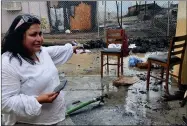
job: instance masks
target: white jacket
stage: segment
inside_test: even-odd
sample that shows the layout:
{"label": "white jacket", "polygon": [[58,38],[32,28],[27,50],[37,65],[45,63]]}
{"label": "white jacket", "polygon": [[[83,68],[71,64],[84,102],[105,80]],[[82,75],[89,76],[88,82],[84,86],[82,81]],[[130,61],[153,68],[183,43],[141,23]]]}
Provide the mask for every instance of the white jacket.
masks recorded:
{"label": "white jacket", "polygon": [[40,52],[35,53],[38,57],[40,62],[36,62],[36,64],[32,65],[27,62],[22,58],[22,63],[21,67],[19,62],[16,58],[12,58],[10,63],[9,60],[11,53],[7,52],[2,55],[2,117],[5,125],[13,125],[17,122],[27,123],[32,124],[38,124],[49,125],[57,123],[65,119],[65,112],[66,110],[64,100],[64,94],[62,90],[57,98],[51,103],[47,103],[41,104],[37,101],[35,97],[43,93],[47,93],[52,92],[55,87],[60,83],[57,69],[54,65],[63,64],[70,59],[73,53],[73,48],[71,44],[67,44],[64,46],[60,46],[42,47]]}

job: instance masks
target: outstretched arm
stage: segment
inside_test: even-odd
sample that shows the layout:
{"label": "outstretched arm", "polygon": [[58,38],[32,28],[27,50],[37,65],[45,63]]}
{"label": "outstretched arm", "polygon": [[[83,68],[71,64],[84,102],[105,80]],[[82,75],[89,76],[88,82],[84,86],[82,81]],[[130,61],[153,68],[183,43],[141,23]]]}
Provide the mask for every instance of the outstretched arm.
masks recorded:
{"label": "outstretched arm", "polygon": [[74,47],[70,44],[68,44],[70,43],[66,44],[63,46],[54,46],[44,47],[42,48],[45,52],[46,50],[55,64],[56,65],[60,64],[64,64],[66,62],[71,58],[76,47]]}

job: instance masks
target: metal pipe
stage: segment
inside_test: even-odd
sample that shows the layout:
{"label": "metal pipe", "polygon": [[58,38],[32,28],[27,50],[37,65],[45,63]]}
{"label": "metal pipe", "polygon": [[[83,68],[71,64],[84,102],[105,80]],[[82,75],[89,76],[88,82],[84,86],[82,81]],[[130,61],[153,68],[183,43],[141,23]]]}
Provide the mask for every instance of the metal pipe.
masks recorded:
{"label": "metal pipe", "polygon": [[169,24],[170,16],[169,12],[170,10],[170,1],[168,1],[168,19],[167,32],[167,37],[169,37],[169,33],[170,27],[169,29],[170,22]]}
{"label": "metal pipe", "polygon": [[94,100],[92,100],[87,102],[79,103],[81,104],[76,107],[74,107],[70,109],[66,112],[66,116],[67,116],[73,112],[80,109],[81,108],[82,108],[92,103],[96,102],[95,98]]}
{"label": "metal pipe", "polygon": [[56,18],[55,24],[56,30],[58,30],[58,26],[57,19],[58,21],[57,16],[57,14],[56,7],[54,7],[55,11],[55,20]]}
{"label": "metal pipe", "polygon": [[100,35],[99,34],[100,30],[99,32],[99,1],[96,1],[97,3],[96,7],[97,5],[96,9],[97,7],[97,19],[98,31],[98,39]]}
{"label": "metal pipe", "polygon": [[105,1],[104,14],[104,30],[106,26],[106,1]]}
{"label": "metal pipe", "polygon": [[146,14],[146,0],[145,2],[145,16]]}
{"label": "metal pipe", "polygon": [[74,107],[73,107],[66,111],[66,116],[67,116],[76,111],[77,110],[78,110],[92,103],[100,101],[101,104],[101,102],[104,103],[104,98],[108,98],[108,95],[106,94],[101,96],[91,99],[93,100],[91,100],[86,102],[82,102],[78,105]]}
{"label": "metal pipe", "polygon": [[122,0],[121,2],[121,29],[122,27]]}
{"label": "metal pipe", "polygon": [[156,4],[154,0],[154,5],[153,14],[152,25],[154,28],[154,24],[155,14],[155,4]]}
{"label": "metal pipe", "polygon": [[106,1],[105,1],[104,14],[104,31],[103,29],[104,33],[104,40],[106,43],[106,30],[105,32],[106,26]]}
{"label": "metal pipe", "polygon": [[52,29],[51,30],[52,24],[52,22],[50,14],[50,1],[47,1],[47,12],[49,13],[47,13],[49,21],[50,27],[50,33]]}

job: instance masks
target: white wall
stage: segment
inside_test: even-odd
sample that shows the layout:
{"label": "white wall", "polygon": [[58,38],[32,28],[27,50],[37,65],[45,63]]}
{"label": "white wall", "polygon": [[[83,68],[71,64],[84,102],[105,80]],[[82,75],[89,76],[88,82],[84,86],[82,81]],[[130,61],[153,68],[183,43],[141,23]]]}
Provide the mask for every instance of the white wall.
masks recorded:
{"label": "white wall", "polygon": [[[177,20],[176,36],[180,36],[185,35],[187,34],[187,1],[179,1],[178,9]],[[187,85],[187,76],[186,78],[187,72],[187,46],[186,49],[183,63],[182,74],[182,84],[183,84]],[[178,74],[179,68],[179,66],[175,66],[174,69],[174,73],[177,74]]]}
{"label": "white wall", "polygon": [[[22,8],[22,10],[20,11],[8,11],[2,8],[2,33],[6,33],[6,32],[13,21],[15,17],[21,14],[29,13],[30,14],[36,15],[42,18],[46,18],[47,22],[47,30],[46,28],[45,32],[48,33],[50,32],[49,27],[49,23],[47,8],[47,2],[45,1],[41,2],[37,2],[33,1],[31,2],[21,2]],[[3,1],[2,4],[3,6]]]}

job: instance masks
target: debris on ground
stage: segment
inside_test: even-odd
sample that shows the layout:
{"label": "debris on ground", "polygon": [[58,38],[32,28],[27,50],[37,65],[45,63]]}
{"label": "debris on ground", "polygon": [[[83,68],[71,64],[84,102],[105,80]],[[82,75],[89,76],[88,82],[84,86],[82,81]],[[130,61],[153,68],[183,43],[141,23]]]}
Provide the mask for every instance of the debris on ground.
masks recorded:
{"label": "debris on ground", "polygon": [[164,95],[163,97],[165,101],[171,101],[178,100],[182,100],[184,97],[185,92],[183,91],[177,91],[172,95]]}
{"label": "debris on ground", "polygon": [[146,75],[145,75],[141,73],[142,74],[137,74],[137,78],[138,76],[140,80],[146,81],[147,79]]}
{"label": "debris on ground", "polygon": [[83,47],[86,49],[101,48],[106,48],[106,43],[101,39],[99,40],[94,40],[96,41],[92,40],[87,42],[83,44]]}
{"label": "debris on ground", "polygon": [[132,49],[132,52],[135,53],[146,53],[147,52],[147,48],[144,48],[140,46],[136,46],[138,47]]}
{"label": "debris on ground", "polygon": [[113,85],[117,87],[120,86],[124,86],[131,85],[135,83],[139,80],[136,76],[120,76],[120,77],[113,81]]}
{"label": "debris on ground", "polygon": [[145,105],[145,108],[151,109],[152,108],[147,105]]}
{"label": "debris on ground", "polygon": [[162,83],[162,81],[160,80],[155,82],[154,81],[154,85],[161,85]]}
{"label": "debris on ground", "polygon": [[77,40],[72,41],[71,44],[74,46],[80,46],[85,49],[89,49],[100,48],[106,48],[106,43],[101,39],[97,40],[91,40],[86,42],[82,44],[81,45],[78,41],[77,43]]}
{"label": "debris on ground", "polygon": [[133,38],[129,39],[128,43],[129,45],[134,44],[135,44],[134,48],[132,48],[132,52],[135,53],[140,53],[153,52],[160,51],[162,52],[167,51],[167,50],[169,46],[169,40],[166,38],[161,37],[159,38],[135,38],[135,39]]}
{"label": "debris on ground", "polygon": [[87,50],[83,49],[76,49],[76,54],[89,53],[92,51],[85,49]]}
{"label": "debris on ground", "polygon": [[65,32],[67,34],[72,33],[68,28]]}
{"label": "debris on ground", "polygon": [[129,57],[129,62],[128,60],[129,67],[135,67],[137,63],[142,63],[144,61],[140,59],[140,58],[132,56],[133,57]]}
{"label": "debris on ground", "polygon": [[144,62],[140,63],[137,63],[136,66],[137,68],[142,69],[147,69],[148,67],[148,62]]}
{"label": "debris on ground", "polygon": [[134,44],[130,44],[128,48],[131,49],[136,48],[136,45]]}
{"label": "debris on ground", "polygon": [[158,92],[160,90],[156,87],[153,87],[151,90],[155,92]]}
{"label": "debris on ground", "polygon": [[148,92],[144,91],[138,91],[142,94],[146,94]]}

